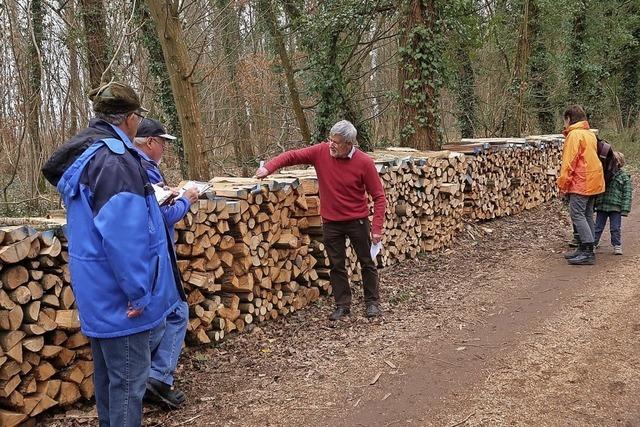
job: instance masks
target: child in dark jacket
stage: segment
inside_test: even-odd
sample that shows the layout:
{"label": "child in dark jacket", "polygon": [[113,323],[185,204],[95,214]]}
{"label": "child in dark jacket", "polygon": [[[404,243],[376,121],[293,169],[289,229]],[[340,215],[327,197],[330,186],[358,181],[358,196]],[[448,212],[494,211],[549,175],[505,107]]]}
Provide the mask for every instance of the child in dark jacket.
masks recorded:
{"label": "child in dark jacket", "polygon": [[615,152],[614,154],[619,166],[619,170],[607,185],[605,193],[598,195],[595,202],[595,211],[597,212],[595,228],[595,241],[597,245],[608,219],[610,226],[611,241],[615,255],[622,255],[621,224],[623,216],[627,216],[631,208],[632,194],[632,186],[630,174],[623,169],[624,163],[624,158],[623,154],[619,152]]}

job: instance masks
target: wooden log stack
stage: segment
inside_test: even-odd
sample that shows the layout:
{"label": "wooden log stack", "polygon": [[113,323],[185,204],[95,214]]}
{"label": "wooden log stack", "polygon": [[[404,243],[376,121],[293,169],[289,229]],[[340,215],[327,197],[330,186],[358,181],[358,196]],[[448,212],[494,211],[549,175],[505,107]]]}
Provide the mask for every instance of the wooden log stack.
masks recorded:
{"label": "wooden log stack", "polygon": [[[416,257],[418,253],[435,250],[450,244],[456,232],[462,226],[463,200],[463,184],[466,168],[466,160],[463,154],[448,151],[424,152],[403,148],[378,151],[373,155],[385,192],[387,202],[382,243],[384,248],[377,260],[379,267],[388,266],[406,259]],[[306,189],[315,189],[313,193],[307,193],[307,201],[312,200],[307,211],[296,212],[306,218],[310,226],[307,230],[314,242],[314,248],[323,247],[321,221],[319,214],[319,196],[317,200],[317,177],[313,168],[280,172],[275,178],[298,178]],[[353,281],[361,280],[356,254],[347,239],[347,269]],[[326,251],[319,250],[313,254],[318,261],[316,268],[319,277],[328,280],[330,265]],[[371,213],[374,204],[370,201]]]}
{"label": "wooden log stack", "polygon": [[185,283],[191,315],[188,336],[193,342],[206,343],[223,339],[225,335],[235,330],[242,332],[248,324],[276,318],[294,312],[319,298],[321,289],[329,290],[328,282],[319,280],[314,268],[316,261],[310,250],[311,238],[301,230],[309,225],[306,220],[295,216],[296,209],[308,209],[306,195],[299,190],[298,179],[260,181],[240,178],[218,178],[210,182],[215,195],[194,205],[185,218],[176,225],[178,263]]}
{"label": "wooden log stack", "polygon": [[[332,294],[329,278],[330,264],[323,239],[318,184],[314,169],[284,171],[263,181],[245,178],[218,178],[211,181],[212,190],[192,206],[188,214],[175,228],[176,252],[187,295],[190,314],[187,340],[196,343],[218,342],[235,331],[242,332],[249,324],[277,318],[301,309],[324,294]],[[387,208],[384,222],[383,251],[377,258],[378,267],[383,267],[449,245],[466,220],[483,220],[516,213],[539,205],[557,195],[555,182],[559,166],[562,136],[549,135],[516,139],[467,140],[437,152],[420,152],[408,149],[389,149],[372,154],[386,193]],[[52,407],[70,405],[80,399],[93,397],[93,366],[87,338],[81,332],[69,275],[67,245],[61,227],[65,223],[4,218],[0,230],[0,426],[16,426]],[[347,240],[348,268],[352,281],[361,280],[355,254]],[[23,224],[37,222],[42,231]]]}
{"label": "wooden log stack", "polygon": [[436,250],[450,245],[455,234],[462,227],[463,187],[464,173],[467,167],[465,156],[459,153],[447,151],[421,152],[407,149],[376,152],[376,159],[387,198],[387,205],[383,236],[383,245],[385,249],[379,259],[379,266],[391,265],[409,258],[414,258],[421,252]]}
{"label": "wooden log stack", "polygon": [[18,225],[0,227],[0,426],[14,426],[54,406],[65,406],[73,404],[82,397],[89,399],[93,394],[93,367],[88,339],[80,331],[74,296],[70,284],[67,244],[59,225],[57,230],[38,231],[30,226]]}
{"label": "wooden log stack", "polygon": [[457,148],[467,153],[469,167],[465,184],[464,215],[472,220],[486,220],[504,216],[518,214],[524,210],[536,207],[557,195],[556,179],[560,164],[563,139],[562,135],[550,135],[524,138],[503,139],[463,139],[464,145]]}

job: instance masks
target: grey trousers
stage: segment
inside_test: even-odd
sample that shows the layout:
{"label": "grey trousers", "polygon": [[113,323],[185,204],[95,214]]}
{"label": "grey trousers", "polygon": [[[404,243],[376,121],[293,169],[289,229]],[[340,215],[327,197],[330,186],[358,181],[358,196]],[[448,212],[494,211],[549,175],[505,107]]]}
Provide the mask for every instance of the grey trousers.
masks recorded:
{"label": "grey trousers", "polygon": [[594,217],[594,210],[595,196],[585,196],[571,193],[573,194],[569,194],[569,206],[570,216],[576,231],[580,237],[580,241],[584,244],[590,244],[594,243],[595,230]]}

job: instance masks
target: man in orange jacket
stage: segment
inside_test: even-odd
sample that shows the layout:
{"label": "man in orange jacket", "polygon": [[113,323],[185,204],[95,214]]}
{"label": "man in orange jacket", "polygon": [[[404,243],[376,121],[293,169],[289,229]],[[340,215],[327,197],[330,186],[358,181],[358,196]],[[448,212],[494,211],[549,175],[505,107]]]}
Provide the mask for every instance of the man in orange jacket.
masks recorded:
{"label": "man in orange jacket", "polygon": [[568,195],[570,215],[575,229],[579,235],[581,243],[577,251],[567,257],[568,263],[574,265],[591,265],[595,263],[594,244],[595,227],[593,218],[594,210],[595,195],[602,193],[606,190],[602,165],[597,153],[597,140],[595,135],[590,129],[584,109],[577,104],[568,108],[564,113],[564,134],[566,138],[564,142],[561,170],[557,182],[560,192]]}

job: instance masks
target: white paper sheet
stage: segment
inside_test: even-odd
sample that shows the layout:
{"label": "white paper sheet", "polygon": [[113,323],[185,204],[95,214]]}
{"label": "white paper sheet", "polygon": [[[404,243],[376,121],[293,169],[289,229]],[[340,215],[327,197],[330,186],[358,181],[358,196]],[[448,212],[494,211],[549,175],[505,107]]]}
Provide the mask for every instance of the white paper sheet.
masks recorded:
{"label": "white paper sheet", "polygon": [[383,243],[379,242],[376,244],[372,244],[370,250],[371,258],[375,260],[382,248],[382,244]]}

